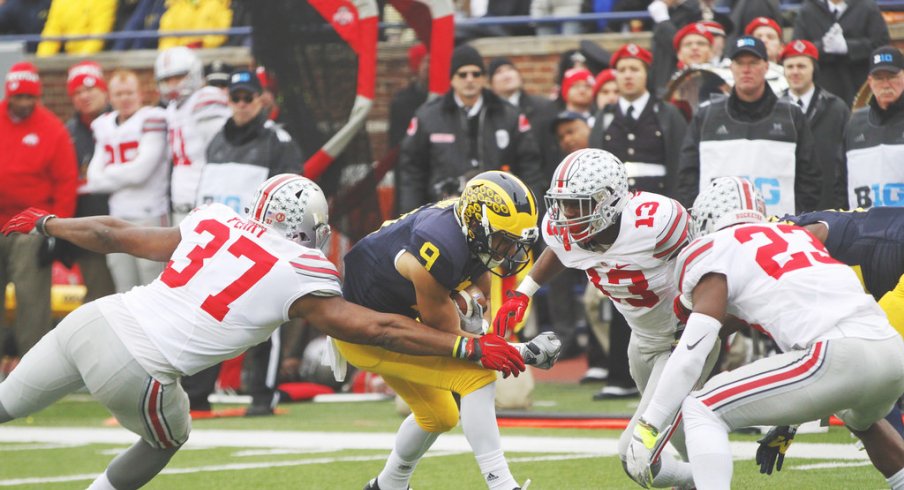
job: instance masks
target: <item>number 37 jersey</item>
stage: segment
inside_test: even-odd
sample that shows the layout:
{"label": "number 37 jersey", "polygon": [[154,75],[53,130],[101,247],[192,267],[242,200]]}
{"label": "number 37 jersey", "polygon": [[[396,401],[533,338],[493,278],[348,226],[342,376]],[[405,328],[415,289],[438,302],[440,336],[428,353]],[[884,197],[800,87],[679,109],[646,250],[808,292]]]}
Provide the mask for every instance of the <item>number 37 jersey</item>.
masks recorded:
{"label": "number 37 jersey", "polygon": [[141,363],[142,352],[152,355],[157,350],[177,374],[192,374],[218,362],[230,358],[267,339],[276,327],[288,320],[290,305],[306,294],[341,295],[339,272],[319,250],[303,247],[260,225],[241,217],[224,205],[214,204],[194,210],[180,225],[181,240],[164,272],[150,284],[120,295],[126,310],[137,322],[141,329],[137,337],[121,334],[124,343]]}
{"label": "number 37 jersey", "polygon": [[678,258],[676,274],[683,299],[690,305],[694,289],[703,276],[710,273],[723,274],[727,279],[729,313],[768,333],[783,351],[807,348],[817,341],[843,337],[882,339],[897,335],[873,298],[864,292],[855,274],[850,268],[830,257],[824,246],[805,229],[785,224],[757,223],[730,227],[698,239],[687,246]]}
{"label": "number 37 jersey", "polygon": [[635,336],[640,340],[645,339],[666,347],[673,341],[677,323],[671,304],[677,294],[677,288],[673,276],[675,255],[687,243],[689,220],[688,212],[675,200],[653,193],[637,192],[631,195],[622,213],[618,237],[609,248],[601,252],[586,250],[574,245],[566,247],[552,232],[546,216],[542,227],[545,241],[564,266],[585,271],[591,283],[612,300],[614,305],[625,317]]}

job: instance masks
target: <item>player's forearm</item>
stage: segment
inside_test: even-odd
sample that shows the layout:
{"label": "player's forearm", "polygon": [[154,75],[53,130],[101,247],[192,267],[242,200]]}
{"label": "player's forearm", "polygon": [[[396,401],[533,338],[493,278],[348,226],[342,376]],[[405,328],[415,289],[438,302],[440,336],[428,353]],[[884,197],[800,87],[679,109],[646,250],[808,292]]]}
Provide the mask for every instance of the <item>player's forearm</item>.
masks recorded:
{"label": "player's forearm", "polygon": [[546,248],[541,254],[534,265],[531,269],[529,276],[536,283],[541,286],[545,284],[566,268],[550,248]]}
{"label": "player's forearm", "polygon": [[121,229],[135,227],[135,225],[119,219],[107,216],[95,216],[80,218],[50,218],[45,225],[45,229],[48,235],[54,237],[66,240],[82,248],[99,253],[129,252],[123,248],[123,244],[117,237],[115,231]]}
{"label": "player's forearm", "polygon": [[422,355],[451,356],[458,336],[452,333],[434,330],[412,319],[399,315],[384,314],[381,318],[379,326],[379,336],[377,345],[391,351],[412,355]]}

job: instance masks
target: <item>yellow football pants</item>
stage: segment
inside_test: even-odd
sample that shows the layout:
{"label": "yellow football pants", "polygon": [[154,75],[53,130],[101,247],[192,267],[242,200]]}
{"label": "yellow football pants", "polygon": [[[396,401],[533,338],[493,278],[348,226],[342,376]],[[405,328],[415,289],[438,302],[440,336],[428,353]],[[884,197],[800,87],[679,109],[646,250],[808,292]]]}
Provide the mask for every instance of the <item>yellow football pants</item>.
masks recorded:
{"label": "yellow football pants", "polygon": [[464,396],[495,381],[497,376],[494,371],[485,369],[474,363],[449,357],[425,356],[415,356],[392,352],[378,347],[355,344],[335,340],[337,347],[348,362],[360,369],[379,374],[383,377],[384,381],[409,405],[419,426],[427,432],[446,432],[458,425],[459,411],[452,392]]}
{"label": "yellow football pants", "polygon": [[879,302],[880,307],[884,310],[891,324],[902,337],[904,337],[904,275],[902,275],[896,287],[882,296]]}

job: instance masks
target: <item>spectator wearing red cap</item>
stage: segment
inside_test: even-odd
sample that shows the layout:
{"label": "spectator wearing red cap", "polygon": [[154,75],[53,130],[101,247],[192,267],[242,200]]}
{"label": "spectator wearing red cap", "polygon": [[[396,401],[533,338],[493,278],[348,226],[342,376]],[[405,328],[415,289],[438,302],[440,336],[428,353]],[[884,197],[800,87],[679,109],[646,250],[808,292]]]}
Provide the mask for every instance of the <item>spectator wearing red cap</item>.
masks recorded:
{"label": "spectator wearing red cap", "polygon": [[727,37],[725,28],[719,23],[715,21],[702,21],[701,23],[705,26],[707,30],[713,37],[712,44],[712,57],[710,63],[715,66],[718,66],[721,62],[723,57],[726,38]]}
{"label": "spectator wearing red cap", "polygon": [[[91,193],[84,187],[87,177],[87,170],[95,150],[95,140],[90,124],[99,116],[109,111],[107,87],[101,66],[94,61],[84,61],[69,67],[67,79],[67,91],[75,109],[73,116],[66,123],[66,127],[69,132],[75,146],[78,172],[80,184],[78,194],[76,217],[103,215],[109,215],[109,193]],[[114,293],[115,287],[104,255],[99,254],[75,247],[66,242],[60,247],[61,260],[67,263],[78,262],[86,287],[86,302]]]}
{"label": "spectator wearing red cap", "polygon": [[780,54],[783,48],[783,32],[781,26],[773,19],[766,17],[757,17],[746,26],[744,34],[755,37],[763,42],[766,47],[770,63],[778,63]]}
{"label": "spectator wearing red cap", "polygon": [[672,182],[678,163],[678,159],[687,124],[680,112],[672,105],[663,103],[650,93],[647,87],[648,75],[653,58],[649,51],[635,44],[626,44],[613,54],[611,59],[618,91],[618,101],[601,108],[597,115],[597,123],[593,128],[590,139],[590,147],[606,149],[627,164],[629,183],[635,189],[669,195],[673,193]]}
{"label": "spectator wearing red cap", "polygon": [[782,97],[800,107],[805,114],[815,141],[820,142],[814,146],[814,159],[820,165],[822,174],[822,190],[818,209],[844,209],[848,208],[846,168],[846,159],[843,142],[846,127],[851,115],[850,109],[840,98],[824,90],[814,83],[814,75],[817,70],[818,50],[811,42],[803,40],[795,40],[787,44],[781,53],[780,58],[789,87]]}
{"label": "spectator wearing red cap", "polygon": [[890,43],[888,27],[876,2],[868,0],[805,0],[795,20],[793,35],[795,39],[807,40],[813,43],[819,51],[819,69],[816,74],[816,83],[824,89],[841,97],[849,106],[866,79],[869,70],[870,54],[873,50]]}
{"label": "spectator wearing red cap", "polygon": [[584,68],[574,68],[565,72],[562,81],[561,94],[560,94],[566,110],[581,114],[588,119],[589,125],[593,125],[592,115],[593,103],[593,89],[595,82],[593,74],[588,70]]}
{"label": "spectator wearing red cap", "polygon": [[712,46],[714,37],[709,30],[704,24],[698,22],[689,24],[677,32],[673,41],[673,46],[677,54],[679,69],[690,67],[699,66],[709,63],[713,56]]}
{"label": "spectator wearing red cap", "polygon": [[[5,77],[5,98],[0,103],[0,146],[3,150],[3,164],[0,169],[0,220],[6,221],[28,207],[37,207],[62,217],[71,217],[75,211],[76,191],[76,171],[73,145],[62,122],[39,102],[42,89],[37,69],[30,63],[22,62],[13,65]],[[19,355],[23,355],[51,328],[50,301],[51,274],[49,244],[39,235],[14,234],[10,236],[0,236],[0,291],[5,291],[7,283],[13,282],[16,287],[17,318],[15,335]],[[0,327],[4,327],[5,315],[0,315]]]}
{"label": "spectator wearing red cap", "polygon": [[768,213],[776,215],[795,214],[813,210],[818,206],[822,189],[821,169],[813,158],[813,138],[803,112],[788,100],[780,100],[766,82],[769,65],[765,45],[757,38],[745,36],[737,39],[731,49],[731,72],[735,83],[728,97],[713,100],[699,108],[688,127],[688,133],[682,147],[678,172],[678,198],[688,208],[699,192],[715,178],[727,176],[745,176],[755,184],[763,195]]}
{"label": "spectator wearing red cap", "polygon": [[597,107],[601,108],[609,104],[617,101],[618,93],[617,85],[615,78],[614,70],[610,69],[606,69],[599,72],[595,78],[595,82],[593,90],[594,97],[594,101]]}

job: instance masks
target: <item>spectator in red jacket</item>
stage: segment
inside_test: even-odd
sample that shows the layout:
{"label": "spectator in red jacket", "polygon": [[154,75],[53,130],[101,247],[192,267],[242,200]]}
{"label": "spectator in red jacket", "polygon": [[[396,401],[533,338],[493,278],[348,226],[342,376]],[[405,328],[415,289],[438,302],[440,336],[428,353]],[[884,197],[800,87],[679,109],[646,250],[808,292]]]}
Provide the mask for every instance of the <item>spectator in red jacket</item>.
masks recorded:
{"label": "spectator in red jacket", "polygon": [[[76,170],[74,149],[68,133],[60,120],[39,102],[41,84],[37,69],[29,62],[14,64],[5,77],[5,98],[0,103],[0,145],[4,154],[4,164],[0,166],[0,221],[4,222],[27,207],[37,207],[49,210],[59,217],[71,217],[75,211],[76,193]],[[16,234],[8,237],[0,236],[0,293],[4,291],[8,283],[15,283],[17,311],[15,335],[19,354],[23,355],[51,328],[50,289],[51,284],[50,251],[51,245],[41,236]],[[0,294],[0,326],[4,327],[5,295]]]}

